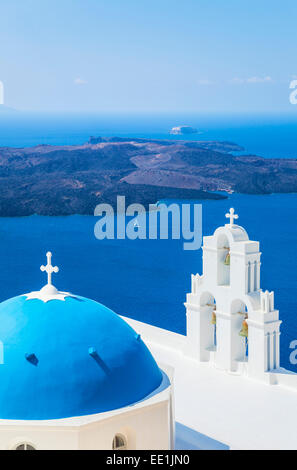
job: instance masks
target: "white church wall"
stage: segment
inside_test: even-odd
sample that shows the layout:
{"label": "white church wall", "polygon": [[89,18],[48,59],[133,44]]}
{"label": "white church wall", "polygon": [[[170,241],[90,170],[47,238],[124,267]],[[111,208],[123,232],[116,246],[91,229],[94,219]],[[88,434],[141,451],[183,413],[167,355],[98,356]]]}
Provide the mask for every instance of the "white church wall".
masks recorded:
{"label": "white church wall", "polygon": [[[217,264],[216,260],[217,260],[216,248],[213,242],[213,240],[208,240],[212,237],[203,237],[203,241],[204,243],[202,248],[203,252],[203,268],[204,278],[205,282],[207,282],[212,285],[216,285],[218,276],[217,271]],[[206,269],[206,266],[210,266],[208,265],[213,265],[213,269],[211,271]]]}
{"label": "white church wall", "polygon": [[23,443],[27,443],[33,446],[37,450],[74,450],[78,449],[79,435],[79,431],[76,427],[71,428],[71,427],[66,428],[58,426],[40,426],[37,421],[36,424],[32,425],[12,424],[6,426],[0,424],[0,450],[14,450],[16,446]]}
{"label": "white church wall", "polygon": [[156,449],[165,450],[170,449],[171,437],[169,432],[170,412],[170,408],[168,400],[143,408],[127,412],[113,416],[105,420],[87,425],[80,430],[79,439],[79,450],[97,450],[112,449],[112,442],[116,434],[120,434],[125,437],[127,444],[127,449],[134,450]]}
{"label": "white church wall", "polygon": [[230,244],[228,238],[225,234],[221,234],[217,237],[216,244],[216,251],[217,277],[216,284],[220,286],[230,286],[230,265],[223,264],[228,254],[230,255]]}
{"label": "white church wall", "polygon": [[[170,394],[148,405],[144,402],[137,406],[133,407],[129,410],[125,409],[100,415],[88,424],[84,424],[86,417],[53,421],[59,425],[52,425],[50,421],[29,423],[24,424],[20,421],[12,421],[6,425],[0,423],[0,450],[13,450],[19,445],[23,443],[29,444],[37,450],[111,450],[113,440],[116,434],[120,434],[124,436],[127,442],[127,449],[162,449],[167,450],[171,448],[174,438],[172,434],[174,430],[170,425],[174,417],[172,411]],[[69,424],[72,420],[76,421],[76,425]]]}
{"label": "white church wall", "polygon": [[293,372],[280,367],[274,371],[267,373],[269,377],[269,382],[273,385],[280,385],[284,387],[292,390],[297,391],[297,374]]}
{"label": "white church wall", "polygon": [[[191,305],[187,311],[187,329],[188,333],[187,338],[187,346],[185,343],[182,350],[187,349],[190,355],[199,358],[200,361],[209,361],[209,353],[197,340],[197,336],[200,337],[199,333],[201,329],[201,318],[197,314],[197,310],[201,310],[199,306]],[[207,341],[207,338],[204,339]]]}
{"label": "white church wall", "polygon": [[217,310],[217,345],[216,358],[215,362],[217,367],[224,370],[232,370],[232,357],[231,350],[232,346],[231,327],[231,315]]}
{"label": "white church wall", "polygon": [[246,361],[246,346],[245,339],[239,334],[241,330],[243,320],[247,311],[246,305],[242,300],[238,299],[234,299],[231,303],[230,307],[231,317],[231,336],[232,340],[231,349],[231,353],[233,364],[233,369],[236,369],[236,363]]}

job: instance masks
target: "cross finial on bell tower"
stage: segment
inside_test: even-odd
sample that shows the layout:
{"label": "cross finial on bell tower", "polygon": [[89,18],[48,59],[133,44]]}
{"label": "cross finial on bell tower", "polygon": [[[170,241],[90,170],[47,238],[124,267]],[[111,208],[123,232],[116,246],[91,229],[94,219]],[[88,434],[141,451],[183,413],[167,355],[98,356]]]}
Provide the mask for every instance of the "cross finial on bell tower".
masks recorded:
{"label": "cross finial on bell tower", "polygon": [[47,264],[46,266],[42,265],[40,268],[40,270],[44,272],[44,271],[47,272],[48,279],[48,283],[47,283],[49,286],[52,285],[52,274],[53,272],[57,273],[59,270],[60,269],[56,266],[52,266],[51,262],[52,254],[51,252],[47,252],[46,254],[47,260]]}
{"label": "cross finial on bell tower", "polygon": [[234,219],[238,219],[240,217],[236,214],[235,213],[234,208],[230,208],[230,212],[225,214],[225,217],[230,219],[230,224],[227,224],[231,227],[233,227],[234,223]]}

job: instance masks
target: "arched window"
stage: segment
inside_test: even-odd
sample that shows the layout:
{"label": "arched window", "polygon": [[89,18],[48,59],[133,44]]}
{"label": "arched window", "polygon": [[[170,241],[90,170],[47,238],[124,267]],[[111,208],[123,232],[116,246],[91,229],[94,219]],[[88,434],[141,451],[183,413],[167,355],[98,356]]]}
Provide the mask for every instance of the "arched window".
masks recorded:
{"label": "arched window", "polygon": [[125,437],[121,434],[116,434],[113,440],[112,445],[112,450],[126,450],[127,448],[127,441]]}
{"label": "arched window", "polygon": [[23,442],[25,443],[21,443],[17,445],[14,449],[15,450],[36,450],[31,444],[27,443]]}

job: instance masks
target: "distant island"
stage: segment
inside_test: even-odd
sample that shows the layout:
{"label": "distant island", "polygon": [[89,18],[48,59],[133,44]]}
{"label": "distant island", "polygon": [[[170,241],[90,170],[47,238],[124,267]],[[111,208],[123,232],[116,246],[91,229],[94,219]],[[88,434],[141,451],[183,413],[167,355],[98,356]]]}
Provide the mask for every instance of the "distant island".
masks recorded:
{"label": "distant island", "polygon": [[116,195],[125,195],[127,204],[138,202],[146,206],[161,199],[219,199],[226,198],[228,192],[259,194],[297,192],[297,159],[270,159],[252,155],[234,155],[230,152],[241,152],[243,148],[234,143],[214,141],[184,141],[107,137],[92,137],[84,145],[62,146],[41,145],[30,148],[0,148],[0,216],[21,216],[34,214],[49,215],[92,214],[96,205],[102,202],[106,202],[116,206]]}
{"label": "distant island", "polygon": [[170,134],[176,135],[180,135],[193,134],[198,133],[198,130],[192,127],[183,125],[184,126],[181,126],[173,127],[170,132]]}

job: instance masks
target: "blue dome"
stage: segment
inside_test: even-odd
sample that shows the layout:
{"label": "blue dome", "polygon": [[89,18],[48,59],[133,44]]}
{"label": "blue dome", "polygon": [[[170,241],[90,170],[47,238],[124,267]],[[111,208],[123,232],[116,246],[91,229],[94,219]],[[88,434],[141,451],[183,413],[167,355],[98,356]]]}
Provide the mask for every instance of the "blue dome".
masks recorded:
{"label": "blue dome", "polygon": [[115,313],[97,302],[78,296],[44,302],[38,299],[27,300],[26,296],[17,296],[0,304],[0,339],[3,343],[4,357],[4,364],[0,366],[0,419],[40,420],[72,417],[93,414],[121,408],[141,400],[158,388],[162,380],[162,374],[147,347],[131,327]]}

